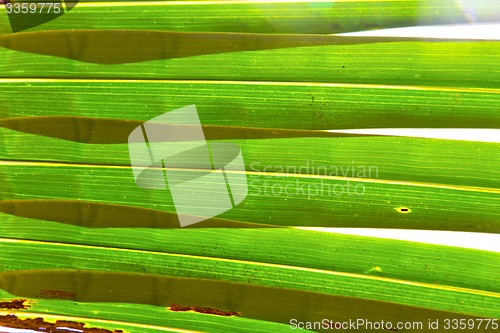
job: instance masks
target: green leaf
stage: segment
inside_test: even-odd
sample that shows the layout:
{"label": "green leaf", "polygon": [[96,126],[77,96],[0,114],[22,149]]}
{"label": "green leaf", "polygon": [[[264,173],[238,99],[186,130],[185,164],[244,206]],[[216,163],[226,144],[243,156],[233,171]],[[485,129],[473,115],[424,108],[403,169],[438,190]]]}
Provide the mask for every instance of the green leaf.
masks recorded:
{"label": "green leaf", "polygon": [[[61,119],[53,118],[38,126],[43,135],[53,136],[62,131],[43,130],[48,126],[57,126],[60,121],[67,121],[59,127],[71,127],[71,132],[76,132],[81,128],[79,135],[85,140],[85,123],[69,123],[72,118],[83,117],[94,123],[88,125],[104,130],[106,126],[114,126],[113,131],[107,131],[108,141],[89,138],[83,142],[106,143],[126,142],[130,130],[139,122],[144,122],[162,113],[188,105],[195,104],[205,130],[210,130],[210,126],[237,126],[239,131],[264,129],[327,130],[331,129],[408,127],[415,128],[500,128],[500,116],[497,111],[500,99],[499,89],[488,89],[444,87],[405,86],[397,85],[389,86],[372,84],[362,85],[357,84],[277,82],[206,81],[94,80],[46,79],[1,79],[0,84],[0,118],[2,126],[30,133],[30,126],[22,126],[26,117],[68,117]],[[100,118],[121,120],[125,122],[99,124]],[[305,132],[300,136],[313,136],[313,132]],[[45,119],[32,120],[35,124]],[[218,135],[216,130],[210,137]]]}
{"label": "green leaf", "polygon": [[[105,37],[93,46],[95,31],[74,32],[79,38],[72,44],[61,38],[62,45],[53,50],[46,49],[44,53],[88,61],[106,62],[106,57],[116,54],[119,62],[128,61],[153,60],[136,63],[97,65],[69,59],[23,52],[0,48],[0,67],[6,77],[33,77],[132,79],[219,80],[298,82],[325,82],[394,85],[410,85],[499,88],[498,42],[484,41],[470,42],[449,42],[395,41],[391,38],[371,37],[344,37],[310,36],[316,38],[329,38],[341,41],[337,45],[294,47],[271,49],[285,46],[278,43],[267,45],[256,42],[254,48],[266,50],[209,54],[183,58],[160,60],[152,59],[164,58],[165,46],[161,43],[150,51],[141,47],[142,43],[121,45],[114,41],[116,33],[112,31],[104,31]],[[9,35],[0,37],[0,45],[24,51],[36,52],[46,43],[51,43],[51,35],[59,36],[60,32],[44,32],[45,40],[38,40],[38,33],[17,33],[15,38]],[[194,54],[204,54],[205,41],[182,47]],[[89,38],[89,48],[97,52],[95,56],[86,52],[68,53],[69,48],[82,49]],[[237,49],[247,41],[248,37],[235,39],[236,45],[221,46]],[[124,31],[120,40],[126,39],[127,33],[132,38],[139,31]],[[292,37],[290,46],[294,45]],[[243,45],[242,50],[248,49]],[[102,46],[102,50],[95,47]]]}
{"label": "green leaf", "polygon": [[[240,205],[219,216],[230,221],[287,226],[366,227],[424,229],[494,232],[499,232],[498,217],[498,189],[481,188],[367,178],[357,178],[285,173],[265,173],[247,172],[248,196]],[[103,207],[93,206],[91,202],[133,206],[174,213],[175,207],[169,191],[143,189],[137,186],[130,167],[120,167],[22,162],[2,162],[2,182],[7,185],[0,192],[3,200],[33,199],[59,199],[82,200],[77,211],[86,212],[80,217],[75,217],[71,224],[94,224],[85,217],[93,217]],[[30,211],[30,206],[18,201],[13,206],[8,202],[2,206],[2,211],[23,216]],[[210,196],[212,191],[208,182],[206,188],[192,189],[202,196]],[[47,203],[49,213],[59,206],[59,215],[66,213],[64,205]],[[127,226],[131,223],[118,217],[107,223],[117,226]],[[154,225],[162,225],[156,218],[158,213],[151,212]],[[227,170],[226,174],[229,179],[239,173]],[[42,218],[47,216],[42,209],[34,215]],[[193,175],[203,175],[208,171],[193,171]],[[165,227],[176,221],[165,221]],[[120,207],[112,206],[106,210],[112,210]]]}
{"label": "green leaf", "polygon": [[[300,321],[321,320],[335,311],[337,320],[348,320],[354,313],[363,314],[367,319],[374,320],[381,315],[380,309],[384,308],[384,317],[393,321],[412,318],[441,319],[472,314],[494,318],[498,316],[498,284],[491,285],[491,279],[498,266],[498,255],[482,251],[344,235],[329,234],[300,230],[264,230],[220,229],[210,232],[203,230],[152,231],[145,230],[133,236],[125,231],[118,241],[116,232],[111,239],[107,231],[78,234],[58,227],[51,232],[43,231],[52,242],[2,240],[2,262],[7,272],[0,274],[1,287],[17,297],[40,297],[40,291],[57,290],[78,304],[61,312],[66,315],[72,315],[82,302],[119,302],[147,304],[166,307],[170,304],[180,302],[240,312],[243,317],[287,323],[295,314]],[[463,277],[473,273],[478,278],[464,284]],[[73,245],[54,243],[56,239],[70,241]],[[127,240],[127,248],[120,249],[109,247],[116,244],[122,247]],[[74,244],[83,242],[102,246],[83,246]],[[129,248],[155,248],[153,252]],[[393,256],[395,252],[402,254],[397,259]],[[154,239],[154,245],[143,239]],[[142,285],[139,290],[132,285]],[[252,304],[261,304],[257,309]],[[44,308],[33,306],[33,310]]]}
{"label": "green leaf", "polygon": [[[496,15],[500,7],[496,2],[473,6],[450,0],[442,0],[438,2],[431,2],[424,0],[404,0],[400,1],[380,0],[367,1],[363,0],[330,2],[320,1],[294,2],[252,1],[143,1],[139,2],[124,1],[91,2],[82,0],[68,14],[31,30],[112,29],[137,29],[183,31],[277,33],[318,33],[322,34],[421,25],[451,24],[473,22],[492,22],[499,18]],[[5,24],[0,33],[10,32]]]}

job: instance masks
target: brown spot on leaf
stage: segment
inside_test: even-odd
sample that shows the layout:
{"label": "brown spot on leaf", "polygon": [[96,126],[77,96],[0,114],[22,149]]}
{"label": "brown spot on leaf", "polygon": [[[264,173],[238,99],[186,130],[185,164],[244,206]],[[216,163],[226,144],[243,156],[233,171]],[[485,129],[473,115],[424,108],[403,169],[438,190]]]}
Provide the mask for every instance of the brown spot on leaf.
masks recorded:
{"label": "brown spot on leaf", "polygon": [[205,307],[191,306],[182,306],[178,304],[171,304],[169,310],[178,312],[189,311],[194,311],[200,313],[216,315],[223,316],[238,316],[241,314],[240,313],[233,311],[224,311],[212,308]]}
{"label": "brown spot on leaf", "polygon": [[43,290],[37,295],[40,297],[46,298],[63,299],[73,299],[75,296],[75,294],[71,292],[66,291],[50,290]]}
{"label": "brown spot on leaf", "polygon": [[28,309],[29,307],[30,306],[24,303],[28,300],[22,299],[18,299],[16,300],[1,302],[0,303],[0,308],[2,309],[17,310],[24,309]]}
{"label": "brown spot on leaf", "polygon": [[395,209],[400,213],[407,214],[407,213],[411,213],[412,210],[410,208],[406,207],[399,207]]}
{"label": "brown spot on leaf", "polygon": [[70,329],[74,329],[79,330],[84,333],[115,333],[124,332],[121,330],[117,330],[111,331],[106,329],[98,328],[85,328],[85,323],[75,322],[71,321],[59,320],[54,323],[45,322],[43,318],[25,319],[21,319],[14,315],[9,315],[5,316],[0,316],[0,326],[22,329],[29,329],[38,332],[55,333],[59,333],[62,331],[61,328]]}

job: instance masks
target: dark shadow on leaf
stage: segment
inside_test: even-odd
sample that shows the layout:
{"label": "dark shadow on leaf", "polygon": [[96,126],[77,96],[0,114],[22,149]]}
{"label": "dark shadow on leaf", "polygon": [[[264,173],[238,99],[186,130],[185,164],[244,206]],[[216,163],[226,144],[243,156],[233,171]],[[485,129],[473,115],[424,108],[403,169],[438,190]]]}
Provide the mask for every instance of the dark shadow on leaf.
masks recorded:
{"label": "dark shadow on leaf", "polygon": [[[89,228],[157,228],[161,229],[174,228],[180,228],[178,216],[174,213],[150,209],[120,205],[74,200],[49,200],[42,199],[38,200],[6,200],[0,201],[0,212],[16,216],[55,222],[84,227]],[[271,228],[280,226],[267,225],[235,221],[218,218],[211,218],[204,221],[185,227],[186,228]]]}
{"label": "dark shadow on leaf", "polygon": [[313,46],[363,44],[368,43],[417,40],[409,38],[375,37],[347,37],[327,35],[269,34],[234,33],[174,32],[139,30],[59,30],[55,31],[25,32],[0,36],[0,46],[18,51],[60,57],[89,63],[102,64],[121,64],[223,53]]}
{"label": "dark shadow on leaf", "polygon": [[[0,119],[0,126],[21,132],[66,140],[75,142],[95,144],[121,144],[129,142],[128,137],[133,130],[144,123],[140,121],[116,119],[81,117],[71,116],[44,116],[40,117],[31,117],[9,118]],[[343,137],[364,136],[361,134],[334,133],[318,130],[302,130],[286,129],[239,127],[234,126],[202,125],[206,140],[256,139],[273,138],[320,137]],[[180,134],[194,125],[168,124],[162,124],[158,123],[159,131],[163,125],[166,130],[174,130]]]}

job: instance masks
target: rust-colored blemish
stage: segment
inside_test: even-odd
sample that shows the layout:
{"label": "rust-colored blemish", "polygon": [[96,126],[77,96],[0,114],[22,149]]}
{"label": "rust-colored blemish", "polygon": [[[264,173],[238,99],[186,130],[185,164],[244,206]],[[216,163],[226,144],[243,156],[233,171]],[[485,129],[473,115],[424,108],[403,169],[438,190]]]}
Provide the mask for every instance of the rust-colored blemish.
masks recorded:
{"label": "rust-colored blemish", "polygon": [[75,295],[74,293],[66,291],[52,290],[43,290],[37,295],[40,297],[44,298],[63,299],[73,299]]}
{"label": "rust-colored blemish", "polygon": [[171,304],[169,310],[177,312],[192,311],[194,311],[200,313],[216,315],[223,316],[238,316],[241,314],[240,313],[233,311],[224,311],[212,308],[205,307],[191,306],[182,306],[178,304]]}
{"label": "rust-colored blemish", "polygon": [[24,299],[17,299],[15,300],[0,302],[0,309],[18,310],[23,309],[28,309],[29,307],[29,305],[28,304],[24,304],[28,301]]}
{"label": "rust-colored blemish", "polygon": [[124,332],[121,330],[117,330],[111,331],[106,329],[98,328],[85,328],[85,323],[75,322],[71,321],[59,320],[54,323],[45,322],[43,318],[25,319],[21,319],[14,315],[8,315],[4,316],[0,316],[0,326],[22,329],[29,329],[37,332],[54,333],[60,333],[64,329],[72,329],[81,331],[83,333],[115,333]]}

